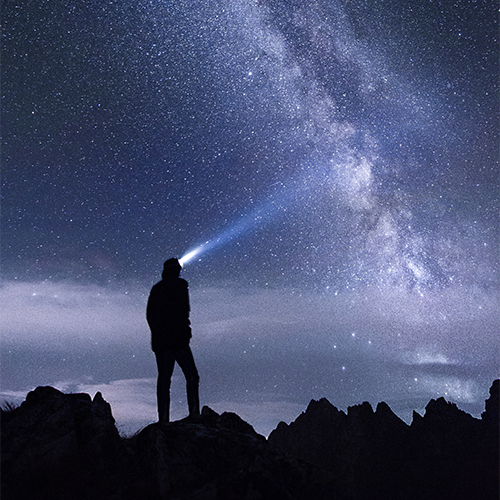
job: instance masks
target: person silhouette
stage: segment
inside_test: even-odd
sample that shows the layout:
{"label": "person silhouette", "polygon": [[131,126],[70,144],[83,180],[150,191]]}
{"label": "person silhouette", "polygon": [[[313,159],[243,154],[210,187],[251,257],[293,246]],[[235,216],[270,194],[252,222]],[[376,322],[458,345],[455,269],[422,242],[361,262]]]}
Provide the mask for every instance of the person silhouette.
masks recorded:
{"label": "person silhouette", "polygon": [[192,336],[189,316],[190,310],[188,283],[180,277],[181,266],[178,259],[173,258],[166,261],[163,266],[162,279],[152,287],[147,304],[146,318],[151,331],[151,346],[156,358],[158,370],[157,391],[158,414],[160,423],[169,422],[170,410],[170,394],[171,378],[175,362],[179,364],[185,376],[189,418],[196,418],[200,416],[199,401],[199,376],[190,346],[190,340]]}

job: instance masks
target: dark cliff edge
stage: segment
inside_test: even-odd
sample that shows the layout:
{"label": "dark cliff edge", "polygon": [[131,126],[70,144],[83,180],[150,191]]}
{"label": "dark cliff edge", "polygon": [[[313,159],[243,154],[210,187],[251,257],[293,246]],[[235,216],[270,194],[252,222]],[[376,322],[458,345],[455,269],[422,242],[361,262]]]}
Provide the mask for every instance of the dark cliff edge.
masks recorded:
{"label": "dark cliff edge", "polygon": [[398,418],[385,403],[379,403],[375,411],[366,403],[349,408],[347,413],[338,410],[325,399],[311,402],[306,410],[291,424],[280,423],[267,440],[234,413],[218,414],[206,406],[199,421],[183,420],[164,425],[151,424],[131,438],[120,438],[108,403],[97,393],[93,400],[86,394],[64,394],[51,387],[39,387],[30,393],[19,408],[2,411],[2,485],[1,500],[33,499],[114,500],[150,499],[155,500],[319,499],[345,500],[402,499],[499,499],[499,380],[493,382],[482,419],[475,419],[442,398],[430,401],[423,417],[415,413],[412,424],[408,425]]}

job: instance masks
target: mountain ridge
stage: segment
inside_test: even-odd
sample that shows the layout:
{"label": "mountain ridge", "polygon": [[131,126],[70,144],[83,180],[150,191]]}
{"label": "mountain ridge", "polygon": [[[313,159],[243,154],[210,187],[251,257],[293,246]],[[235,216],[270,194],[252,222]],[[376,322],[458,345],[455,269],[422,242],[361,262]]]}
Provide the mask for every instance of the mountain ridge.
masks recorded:
{"label": "mountain ridge", "polygon": [[423,417],[416,413],[410,426],[398,418],[384,401],[378,404],[375,411],[368,402],[348,408],[347,413],[341,412],[326,399],[312,400],[305,411],[291,424],[280,422],[266,440],[236,414],[229,412],[219,414],[207,407],[203,407],[201,419],[194,421],[187,419],[166,424],[150,424],[132,437],[124,438],[118,434],[110,405],[97,393],[93,399],[87,394],[65,394],[51,387],[40,387],[29,393],[19,408],[2,412],[2,496],[3,500],[33,498],[57,500],[62,498],[130,500],[137,498],[156,500],[318,499],[347,500],[446,498],[498,498],[498,471],[499,381],[495,379],[481,419],[476,419],[442,398],[430,401]]}

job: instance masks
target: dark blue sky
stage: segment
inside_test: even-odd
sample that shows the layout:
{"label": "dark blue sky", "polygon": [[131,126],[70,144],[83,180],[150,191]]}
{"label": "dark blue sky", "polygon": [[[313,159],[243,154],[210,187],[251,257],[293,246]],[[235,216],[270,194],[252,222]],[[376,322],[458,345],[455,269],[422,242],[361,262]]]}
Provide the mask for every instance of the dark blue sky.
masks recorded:
{"label": "dark blue sky", "polygon": [[[367,335],[388,346],[387,329],[404,340],[397,355],[379,351],[384,365],[380,386],[361,391],[368,368],[377,366],[372,354],[344,351],[355,367],[351,387],[336,391],[337,378],[329,375],[318,385],[310,356],[300,362],[309,367],[303,392],[291,383],[279,398],[298,404],[317,395],[346,403],[391,397],[410,408],[413,390],[395,386],[394,357],[406,367],[417,352],[435,368],[454,365],[453,384],[468,388],[470,403],[499,370],[493,353],[498,353],[498,250],[499,246],[498,29],[496,8],[487,1],[305,1],[114,2],[38,1],[21,4],[8,0],[2,3],[2,291],[12,310],[4,326],[7,335],[2,347],[6,370],[41,357],[36,341],[26,353],[17,340],[38,324],[19,320],[37,286],[54,287],[54,296],[74,295],[73,306],[61,304],[52,313],[57,316],[75,307],[75,318],[84,317],[94,292],[108,296],[105,320],[112,326],[122,310],[120,294],[134,294],[137,319],[135,352],[148,346],[142,306],[164,260],[211,241],[183,271],[196,297],[220,293],[238,320],[222,360],[210,357],[204,343],[198,348],[207,365],[207,384],[220,372],[235,373],[241,349],[255,334],[247,316],[259,315],[258,304],[274,304],[281,322],[262,312],[263,346],[284,349],[277,365],[284,377],[297,372],[297,357],[317,334],[329,345],[344,335]],[[99,372],[94,354],[71,369],[76,385],[84,374],[97,384],[128,380],[120,368]],[[57,361],[27,377],[5,376],[3,390],[21,390],[68,377],[52,371]],[[203,301],[192,309],[200,317],[199,330],[223,335],[223,321]],[[290,322],[302,293],[307,294],[314,316]],[[45,352],[60,360],[58,327],[51,324]],[[430,376],[420,399],[443,393],[443,379]],[[119,367],[116,352],[120,332],[109,327],[112,341],[103,356]],[[145,360],[129,378],[144,380],[155,375]],[[348,303],[356,304],[349,325],[339,319]],[[97,329],[76,336],[83,342],[100,335]],[[253,367],[266,374],[264,358],[255,356]],[[256,402],[267,399],[257,395],[260,381],[248,389]],[[322,365],[340,367],[342,360],[325,358]],[[42,306],[30,315],[44,324]],[[286,323],[295,334],[282,344]],[[363,310],[367,300],[380,306]]]}

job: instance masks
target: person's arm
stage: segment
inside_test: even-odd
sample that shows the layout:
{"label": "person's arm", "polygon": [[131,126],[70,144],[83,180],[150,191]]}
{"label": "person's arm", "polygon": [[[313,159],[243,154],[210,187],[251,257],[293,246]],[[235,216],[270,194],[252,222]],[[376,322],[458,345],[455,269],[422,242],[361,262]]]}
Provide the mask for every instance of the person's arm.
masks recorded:
{"label": "person's arm", "polygon": [[158,325],[159,321],[159,299],[157,291],[153,288],[149,296],[147,304],[146,313],[146,318],[149,326],[152,331],[156,329]]}

